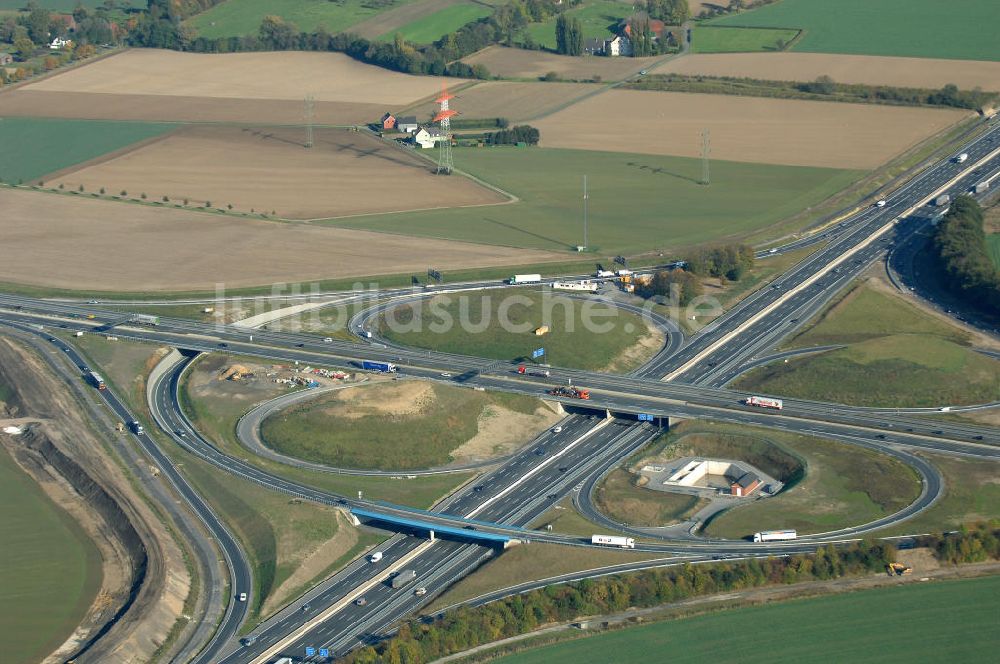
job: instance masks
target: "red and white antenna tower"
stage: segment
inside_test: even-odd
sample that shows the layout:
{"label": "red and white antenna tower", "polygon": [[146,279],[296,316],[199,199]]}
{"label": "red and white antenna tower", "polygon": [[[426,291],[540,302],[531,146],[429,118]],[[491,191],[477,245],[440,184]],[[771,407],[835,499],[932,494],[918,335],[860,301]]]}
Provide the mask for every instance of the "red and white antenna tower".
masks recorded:
{"label": "red and white antenna tower", "polygon": [[436,174],[451,174],[454,169],[451,141],[450,120],[452,116],[457,115],[457,111],[450,109],[449,100],[456,97],[443,88],[440,96],[435,100],[440,106],[439,111],[431,121],[439,124],[441,135],[438,142],[439,148],[439,157]]}

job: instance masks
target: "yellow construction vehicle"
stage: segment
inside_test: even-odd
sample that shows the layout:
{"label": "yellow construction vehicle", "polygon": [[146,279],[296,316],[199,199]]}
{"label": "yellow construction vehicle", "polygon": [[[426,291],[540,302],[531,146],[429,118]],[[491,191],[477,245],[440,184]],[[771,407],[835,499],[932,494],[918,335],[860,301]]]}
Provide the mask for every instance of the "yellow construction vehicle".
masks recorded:
{"label": "yellow construction vehicle", "polygon": [[887,564],[886,569],[887,575],[892,576],[899,576],[912,573],[912,568],[899,563],[894,562]]}

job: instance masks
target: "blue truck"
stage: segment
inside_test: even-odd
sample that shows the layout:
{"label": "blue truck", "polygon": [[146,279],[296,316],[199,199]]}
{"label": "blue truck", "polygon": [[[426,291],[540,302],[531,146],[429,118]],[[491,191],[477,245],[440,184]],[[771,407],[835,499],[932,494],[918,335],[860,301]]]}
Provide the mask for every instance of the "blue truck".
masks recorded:
{"label": "blue truck", "polygon": [[397,368],[395,364],[384,362],[364,360],[362,363],[362,369],[368,371],[373,371],[385,373],[396,372]]}

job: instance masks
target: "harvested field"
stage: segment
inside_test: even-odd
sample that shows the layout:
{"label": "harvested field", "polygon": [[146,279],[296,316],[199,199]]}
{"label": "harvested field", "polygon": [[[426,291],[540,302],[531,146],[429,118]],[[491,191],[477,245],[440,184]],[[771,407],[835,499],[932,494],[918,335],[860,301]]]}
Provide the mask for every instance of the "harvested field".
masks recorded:
{"label": "harvested field", "polygon": [[1000,91],[1000,62],[942,60],[899,57],[855,55],[833,55],[817,53],[778,52],[774,53],[714,54],[694,54],[670,61],[654,69],[654,73],[671,74],[743,77],[772,80],[811,81],[828,74],[835,82],[910,87],[939,88],[951,82],[962,89],[972,89],[978,86],[985,90]]}
{"label": "harvested field", "polygon": [[199,54],[150,49],[131,49],[113,57],[105,58],[86,66],[75,68],[26,86],[26,90],[118,94],[125,90],[130,94],[217,98],[297,100],[299,104],[308,93],[318,101],[394,105],[411,103],[440,91],[443,81],[455,86],[456,79],[411,76],[358,62],[343,54],[310,52],[266,52],[218,54]]}
{"label": "harvested field", "polygon": [[[452,108],[459,110],[461,119],[504,117],[512,121],[520,121],[552,112],[592,92],[601,89],[599,85],[580,83],[545,83],[497,82],[480,83],[457,92],[455,101],[450,102]],[[435,112],[437,107],[434,102],[430,101],[406,112],[416,114],[419,120]]]}
{"label": "harvested field", "polygon": [[[44,91],[22,87],[4,91],[0,95],[0,116],[19,116],[117,120],[191,122],[238,122],[272,124],[301,124],[303,120],[303,102],[299,100],[217,98],[147,94],[120,94]],[[339,125],[363,124],[378,118],[385,112],[385,106],[378,104],[316,101],[314,107],[316,124]]]}
{"label": "harvested field", "polygon": [[576,80],[591,80],[596,74],[606,81],[620,80],[647,68],[662,59],[662,57],[635,58],[625,57],[614,58],[595,56],[576,57],[559,55],[545,52],[495,46],[491,46],[463,59],[469,65],[484,64],[493,75],[505,78],[539,78],[550,72],[555,72],[562,78]]}
{"label": "harvested field", "polygon": [[[64,183],[70,191],[82,184],[88,192],[104,187],[110,192],[128,191],[134,197],[144,192],[154,201],[166,196],[175,203],[185,199],[198,206],[211,202],[216,208],[232,204],[235,212],[275,212],[282,218],[311,219],[371,213],[498,203],[506,198],[463,177],[441,178],[433,175],[427,162],[406,151],[388,145],[367,133],[329,129],[315,129],[313,149],[304,148],[304,130],[288,127],[259,129],[245,127],[191,126],[114,158],[48,179],[53,183]],[[387,183],[391,183],[391,195],[386,195]]]}
{"label": "harvested field", "polygon": [[20,190],[0,189],[0,235],[10,249],[0,265],[0,281],[79,290],[126,291],[212,290],[220,282],[231,288],[279,282],[410,272],[421,275],[431,264],[441,270],[542,262],[565,257],[545,252],[305,225],[232,218],[176,209],[167,209]]}
{"label": "harvested field", "polygon": [[873,169],[923,139],[941,131],[970,115],[967,111],[880,106],[696,94],[614,90],[590,98],[536,122],[545,147],[603,150],[696,157],[700,155],[702,130],[710,129],[712,154],[715,159],[776,164]]}

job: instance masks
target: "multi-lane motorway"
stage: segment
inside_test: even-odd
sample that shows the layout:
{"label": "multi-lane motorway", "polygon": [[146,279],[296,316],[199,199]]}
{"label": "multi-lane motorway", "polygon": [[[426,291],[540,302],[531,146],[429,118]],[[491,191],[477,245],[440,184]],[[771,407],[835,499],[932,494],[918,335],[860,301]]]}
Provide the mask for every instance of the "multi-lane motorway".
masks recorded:
{"label": "multi-lane motorway", "polygon": [[[592,397],[587,406],[622,413],[648,413],[665,417],[702,417],[769,426],[836,438],[901,455],[923,475],[924,487],[920,500],[887,521],[895,522],[927,507],[941,489],[936,471],[898,447],[927,449],[992,458],[1000,458],[1000,439],[991,428],[831,404],[786,399],[783,413],[758,412],[739,404],[746,395],[720,387],[745,365],[801,324],[870,262],[884,253],[897,219],[940,191],[964,191],[973,179],[964,172],[996,170],[998,127],[961,149],[970,155],[968,166],[944,161],[930,168],[889,196],[884,207],[872,208],[843,221],[827,236],[828,243],[767,288],[744,301],[682,347],[674,339],[639,376],[615,376],[557,368],[549,380],[517,375],[512,366],[449,354],[338,341],[324,342],[312,336],[251,330],[164,318],[156,328],[130,327],[119,313],[76,304],[0,295],[3,318],[27,331],[54,325],[91,332],[114,328],[116,334],[197,351],[225,351],[292,361],[343,364],[368,359],[395,361],[406,376],[440,379],[447,372],[456,383],[541,395],[556,381],[589,387]],[[228,662],[266,661],[277,653],[301,656],[306,645],[328,647],[338,654],[381,634],[455,580],[472,570],[492,553],[488,546],[463,539],[432,542],[397,534],[381,548],[385,557],[375,565],[359,559],[311,593],[305,605],[288,608],[253,632],[250,645],[234,650],[231,640],[247,608],[235,602],[210,647]],[[521,530],[581,482],[589,482],[645,443],[652,433],[646,426],[576,416],[566,419],[562,432],[546,434],[440,506],[437,515],[421,514],[421,520],[484,532],[540,541],[583,544],[568,537]],[[251,464],[223,454],[193,430],[178,404],[177,388],[185,360],[168,367],[151,385],[150,405],[156,421],[177,443],[223,470],[287,493],[347,508],[371,504],[335,496],[268,474]],[[237,545],[147,435],[139,440],[215,534],[235,576],[234,589],[252,586]],[[760,547],[744,543],[700,541],[644,546],[689,559],[722,553],[789,551],[815,543]],[[417,596],[410,587],[394,591],[381,577],[398,564],[415,570],[428,595]],[[829,539],[851,536],[882,523],[826,534]],[[405,509],[375,504],[384,514],[407,514]],[[110,393],[109,404],[124,418],[131,417]],[[206,650],[200,661],[214,661]]]}

